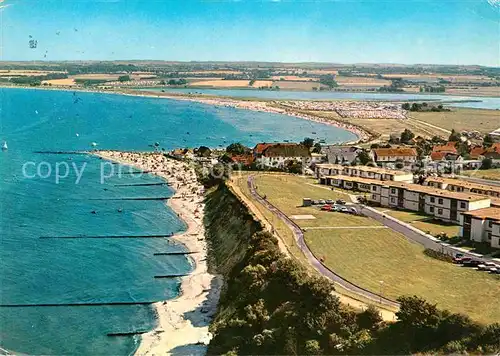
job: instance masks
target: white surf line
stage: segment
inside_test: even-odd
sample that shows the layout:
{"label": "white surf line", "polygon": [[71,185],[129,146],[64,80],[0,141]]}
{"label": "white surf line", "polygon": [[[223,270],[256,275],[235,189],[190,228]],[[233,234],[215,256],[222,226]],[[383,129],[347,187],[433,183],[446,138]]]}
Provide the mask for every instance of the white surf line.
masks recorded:
{"label": "white surf line", "polygon": [[385,229],[389,227],[385,226],[380,226],[374,225],[376,226],[328,226],[312,227],[308,227],[302,228],[305,230],[309,230],[328,229]]}

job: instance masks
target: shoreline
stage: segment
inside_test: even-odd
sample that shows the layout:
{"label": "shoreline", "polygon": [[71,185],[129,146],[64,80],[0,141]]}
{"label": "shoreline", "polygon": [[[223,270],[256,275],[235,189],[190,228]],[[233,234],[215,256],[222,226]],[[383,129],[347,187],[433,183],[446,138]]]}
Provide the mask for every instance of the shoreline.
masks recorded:
{"label": "shoreline", "polygon": [[207,249],[203,219],[204,214],[203,187],[198,183],[195,171],[186,163],[165,157],[162,153],[148,152],[136,153],[104,150],[91,153],[101,158],[143,170],[164,170],[168,172],[159,172],[154,174],[172,183],[171,187],[174,191],[174,195],[167,201],[167,205],[184,221],[187,227],[185,232],[173,236],[173,240],[184,245],[188,251],[193,252],[189,257],[194,269],[186,276],[181,278],[179,294],[176,298],[153,304],[157,315],[157,324],[153,330],[141,336],[141,341],[134,355],[167,355],[188,347],[191,354],[195,348],[205,349],[212,336],[208,329],[213,316],[216,312],[222,283],[222,277],[208,273],[207,259]]}

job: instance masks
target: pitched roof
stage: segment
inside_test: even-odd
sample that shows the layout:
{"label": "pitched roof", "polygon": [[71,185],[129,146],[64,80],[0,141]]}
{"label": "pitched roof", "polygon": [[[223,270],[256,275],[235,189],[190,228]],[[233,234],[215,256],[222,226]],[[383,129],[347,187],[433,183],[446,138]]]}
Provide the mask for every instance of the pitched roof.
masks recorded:
{"label": "pitched roof", "polygon": [[383,148],[373,149],[373,151],[377,157],[384,156],[398,157],[413,156],[417,156],[417,152],[415,148],[405,147],[402,147],[398,148]]}
{"label": "pitched roof", "polygon": [[262,154],[264,150],[273,145],[275,145],[272,143],[258,143],[254,148],[253,150],[254,154]]}
{"label": "pitched roof", "polygon": [[254,160],[254,156],[250,154],[246,154],[248,155],[232,155],[231,158],[234,163],[240,163],[245,165],[249,165],[253,163]]}
{"label": "pitched roof", "polygon": [[493,153],[500,154],[500,143],[494,143],[491,147],[487,148],[484,153],[486,154],[491,153]]}
{"label": "pitched roof", "polygon": [[431,159],[434,161],[440,161],[444,159],[447,153],[448,152],[432,152],[430,155]]}
{"label": "pitched roof", "polygon": [[496,207],[487,207],[489,208],[484,208],[466,212],[461,213],[463,214],[482,219],[488,219],[500,221],[500,208]]}
{"label": "pitched roof", "polygon": [[483,147],[478,146],[471,149],[469,156],[472,158],[478,158],[484,154],[485,150]]}
{"label": "pitched roof", "polygon": [[457,150],[455,146],[455,142],[449,142],[445,145],[440,145],[434,146],[432,151],[435,152],[458,153],[457,152]]}

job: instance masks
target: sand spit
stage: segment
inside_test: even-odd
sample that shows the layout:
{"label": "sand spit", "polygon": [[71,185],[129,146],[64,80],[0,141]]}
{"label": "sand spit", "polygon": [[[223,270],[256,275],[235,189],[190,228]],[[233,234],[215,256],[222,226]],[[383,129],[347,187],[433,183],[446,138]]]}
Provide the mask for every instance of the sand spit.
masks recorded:
{"label": "sand spit", "polygon": [[189,251],[196,252],[190,255],[193,261],[194,269],[191,274],[181,279],[180,295],[175,299],[157,303],[155,305],[158,317],[158,326],[150,332],[142,335],[142,339],[135,355],[164,355],[180,353],[187,354],[204,354],[208,343],[212,336],[207,329],[216,310],[223,278],[208,273],[206,258],[207,250],[203,220],[204,209],[203,196],[203,188],[198,182],[194,170],[185,163],[167,158],[162,153],[136,153],[113,151],[96,151],[96,155],[109,160],[134,167],[146,171],[162,171],[155,174],[166,179],[175,190],[175,195],[167,203],[187,225],[187,230],[183,233],[175,236],[175,240],[185,245]]}

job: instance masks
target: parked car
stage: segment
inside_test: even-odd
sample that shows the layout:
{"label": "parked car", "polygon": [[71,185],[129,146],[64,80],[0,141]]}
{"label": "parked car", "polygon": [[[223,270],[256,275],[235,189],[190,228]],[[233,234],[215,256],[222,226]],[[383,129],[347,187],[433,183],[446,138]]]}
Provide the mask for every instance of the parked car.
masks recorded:
{"label": "parked car", "polygon": [[345,205],[346,203],[346,201],[341,199],[339,199],[335,202],[338,204]]}
{"label": "parked car", "polygon": [[478,270],[480,270],[489,271],[491,267],[492,268],[496,266],[495,263],[491,262],[485,262],[479,265],[478,266]]}
{"label": "parked car", "polygon": [[340,212],[347,213],[349,212],[348,208],[346,207],[341,207],[340,210]]}
{"label": "parked car", "polygon": [[322,199],[321,199],[318,201],[320,205],[325,204],[326,204],[326,201]]}
{"label": "parked car", "polygon": [[321,207],[321,210],[324,211],[329,211],[331,210],[331,206],[329,205],[325,205]]}
{"label": "parked car", "polygon": [[490,273],[495,274],[500,274],[500,266],[495,266],[497,267],[491,267],[489,270]]}
{"label": "parked car", "polygon": [[478,260],[474,260],[470,259],[471,260],[464,261],[462,262],[463,266],[468,267],[476,267],[482,263]]}
{"label": "parked car", "polygon": [[330,204],[330,205],[335,203],[333,200],[329,199],[327,201],[326,199],[326,204]]}
{"label": "parked car", "polygon": [[469,257],[464,257],[464,255],[462,254],[456,254],[454,258],[453,257],[453,262],[458,264],[463,263],[463,261],[471,260],[471,258]]}
{"label": "parked car", "polygon": [[353,214],[358,214],[358,212],[356,208],[352,207],[348,208],[348,211]]}
{"label": "parked car", "polygon": [[319,203],[319,201],[317,200],[313,200],[312,203],[314,205],[318,205]]}
{"label": "parked car", "polygon": [[331,209],[330,211],[334,212],[338,212],[340,209],[341,208],[337,205],[332,205]]}

